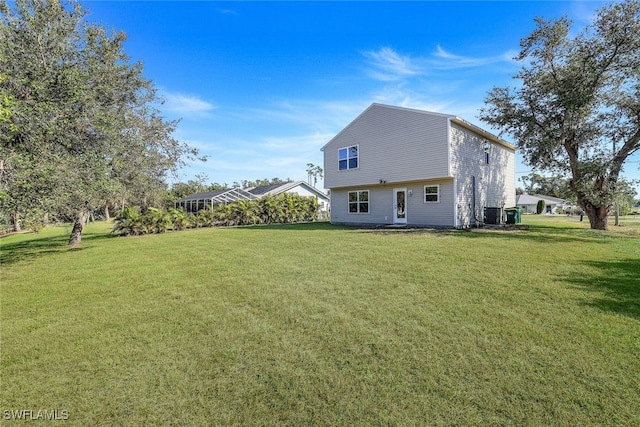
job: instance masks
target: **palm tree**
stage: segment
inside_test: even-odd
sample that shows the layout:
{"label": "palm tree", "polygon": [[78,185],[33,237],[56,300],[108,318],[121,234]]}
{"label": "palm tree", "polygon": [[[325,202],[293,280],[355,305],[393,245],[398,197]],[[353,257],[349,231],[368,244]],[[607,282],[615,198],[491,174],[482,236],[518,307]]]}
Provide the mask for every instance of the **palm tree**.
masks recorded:
{"label": "palm tree", "polygon": [[173,229],[179,231],[189,227],[191,224],[190,217],[182,207],[178,209],[174,208],[170,208],[169,211],[170,217],[171,215],[172,227]]}
{"label": "palm tree", "polygon": [[[318,179],[318,177],[322,178],[323,176],[323,170],[322,168],[311,163],[308,163],[307,166],[308,180],[308,184],[311,185],[316,186]],[[313,185],[311,182],[313,178]]]}

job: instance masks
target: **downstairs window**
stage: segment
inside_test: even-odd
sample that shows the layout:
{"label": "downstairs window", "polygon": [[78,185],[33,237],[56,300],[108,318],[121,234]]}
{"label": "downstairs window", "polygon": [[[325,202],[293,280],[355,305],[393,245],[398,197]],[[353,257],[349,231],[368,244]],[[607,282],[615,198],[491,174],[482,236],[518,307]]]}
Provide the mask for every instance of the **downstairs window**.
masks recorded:
{"label": "downstairs window", "polygon": [[348,205],[349,213],[369,213],[369,193],[368,189],[363,191],[354,191],[348,192]]}
{"label": "downstairs window", "polygon": [[439,201],[439,185],[426,185],[424,188],[424,199],[425,203],[438,203]]}

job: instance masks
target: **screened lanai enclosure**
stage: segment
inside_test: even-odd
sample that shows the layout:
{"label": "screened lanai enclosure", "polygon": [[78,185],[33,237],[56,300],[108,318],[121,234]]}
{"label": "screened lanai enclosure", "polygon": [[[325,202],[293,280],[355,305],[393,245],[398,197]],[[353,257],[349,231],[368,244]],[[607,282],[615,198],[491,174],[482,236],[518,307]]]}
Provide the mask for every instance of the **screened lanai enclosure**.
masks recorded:
{"label": "screened lanai enclosure", "polygon": [[212,207],[219,204],[223,204],[235,202],[241,200],[253,200],[260,197],[240,188],[233,188],[231,189],[227,189],[198,193],[180,199],[175,202],[175,207],[178,208],[183,207],[186,212],[195,213],[207,207]]}

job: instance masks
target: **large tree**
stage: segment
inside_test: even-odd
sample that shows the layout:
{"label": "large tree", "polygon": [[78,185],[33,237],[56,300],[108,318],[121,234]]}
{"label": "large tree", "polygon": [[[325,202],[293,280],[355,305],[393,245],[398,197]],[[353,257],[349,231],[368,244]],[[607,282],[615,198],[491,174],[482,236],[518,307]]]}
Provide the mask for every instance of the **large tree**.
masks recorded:
{"label": "large tree", "polygon": [[17,214],[38,205],[52,206],[58,214],[72,219],[74,224],[69,244],[80,243],[84,225],[90,213],[114,199],[125,199],[135,192],[144,192],[158,187],[167,172],[175,169],[191,150],[171,136],[177,123],[163,120],[156,107],[159,102],[153,83],[144,77],[140,63],[131,64],[123,49],[125,33],[108,34],[101,26],[86,22],[86,11],[74,0],[16,0],[12,8],[3,0],[0,4],[0,130],[0,198],[3,202],[2,209],[10,209]]}
{"label": "large tree", "polygon": [[592,24],[573,36],[570,31],[572,23],[566,17],[556,20],[536,18],[537,28],[527,37],[521,40],[521,52],[516,59],[525,63],[516,77],[522,83],[516,88],[494,88],[486,98],[486,107],[481,110],[480,119],[513,136],[527,163],[535,169],[567,177],[579,204],[585,211],[593,229],[607,229],[607,217],[610,212],[620,174],[627,159],[640,149],[640,1],[628,0],[604,6],[598,13]]}

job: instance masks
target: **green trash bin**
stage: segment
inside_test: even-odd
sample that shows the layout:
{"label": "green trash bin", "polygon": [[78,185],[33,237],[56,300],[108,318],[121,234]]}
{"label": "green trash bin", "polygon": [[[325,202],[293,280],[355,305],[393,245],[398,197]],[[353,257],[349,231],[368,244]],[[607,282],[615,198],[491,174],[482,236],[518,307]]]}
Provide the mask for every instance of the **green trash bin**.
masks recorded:
{"label": "green trash bin", "polygon": [[514,208],[509,208],[505,209],[506,217],[506,223],[509,224],[520,224],[521,222],[521,213],[522,209],[518,207],[512,207]]}

